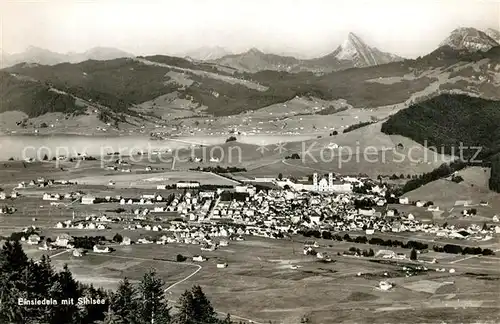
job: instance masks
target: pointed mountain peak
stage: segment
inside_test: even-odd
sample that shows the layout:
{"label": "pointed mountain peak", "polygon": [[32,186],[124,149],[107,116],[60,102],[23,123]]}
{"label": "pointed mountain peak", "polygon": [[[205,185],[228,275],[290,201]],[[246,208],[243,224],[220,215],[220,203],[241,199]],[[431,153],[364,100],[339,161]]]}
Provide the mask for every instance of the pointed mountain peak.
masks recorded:
{"label": "pointed mountain peak", "polygon": [[352,32],[350,32],[348,33],[348,37],[347,39],[351,41],[354,41],[363,42],[361,38],[359,36]]}
{"label": "pointed mountain peak", "polygon": [[247,51],[247,53],[252,54],[262,54],[264,53],[255,47],[253,47],[251,48]]}
{"label": "pointed mountain peak", "polygon": [[342,44],[332,53],[330,55],[341,61],[353,61],[355,67],[362,67],[371,66],[393,62],[402,59],[395,55],[382,52],[376,48],[373,48],[367,45],[359,36],[352,32],[350,32]]}

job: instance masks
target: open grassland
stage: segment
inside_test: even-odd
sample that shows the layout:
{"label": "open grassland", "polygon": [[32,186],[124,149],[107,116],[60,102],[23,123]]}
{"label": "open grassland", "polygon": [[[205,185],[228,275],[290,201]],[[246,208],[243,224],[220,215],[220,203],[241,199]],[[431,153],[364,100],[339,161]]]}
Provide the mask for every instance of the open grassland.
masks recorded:
{"label": "open grassland", "polygon": [[[488,309],[489,318],[499,318],[500,314],[494,302],[498,297],[498,292],[494,284],[498,278],[498,260],[490,259],[492,264],[473,267],[460,263],[450,264],[445,258],[441,258],[441,267],[457,269],[455,274],[432,272],[406,277],[401,265],[371,262],[362,258],[334,256],[333,262],[323,263],[301,253],[302,243],[251,238],[246,241],[236,242],[212,252],[200,252],[209,260],[200,264],[202,269],[187,280],[169,289],[169,299],[175,299],[193,284],[200,284],[218,311],[229,312],[261,322],[286,323],[298,323],[304,315],[314,323],[332,323],[332,316],[343,318],[342,322],[365,322],[360,314],[372,318],[374,323],[408,323],[399,321],[401,309],[417,314],[421,322],[434,323],[437,309],[447,310],[453,306],[456,318],[468,318],[470,312]],[[53,262],[58,268],[67,263],[78,279],[91,280],[97,285],[112,287],[120,277],[126,276],[134,281],[139,279],[145,269],[153,266],[169,285],[181,280],[195,271],[197,267],[182,263],[172,263],[153,259],[173,260],[178,253],[189,257],[200,254],[199,247],[180,244],[170,244],[166,246],[146,245],[119,247],[112,254],[103,256],[92,254],[76,259],[65,253],[54,258]],[[320,251],[331,253],[348,248],[343,243],[329,242],[334,246],[330,248],[321,241]],[[381,291],[376,288],[380,280],[388,279],[396,285],[391,291]],[[228,262],[228,268],[216,269],[216,262]],[[290,265],[296,265],[299,269],[292,269]]]}
{"label": "open grassland", "polygon": [[[500,194],[494,192],[487,189],[487,187],[475,186],[467,181],[462,182],[458,184],[452,181],[445,179],[440,179],[425,185],[404,195],[413,201],[432,201],[435,205],[440,206],[441,210],[450,211],[453,207],[452,211],[459,212],[463,210],[464,206],[455,206],[456,201],[470,201],[469,209],[474,208],[478,210],[478,215],[482,215],[482,212],[491,217],[497,213],[500,208]],[[487,202],[489,206],[480,206],[481,201]]]}
{"label": "open grassland", "polygon": [[235,182],[219,176],[209,173],[189,171],[170,171],[170,172],[135,174],[123,174],[103,176],[92,176],[73,179],[81,185],[106,185],[110,180],[115,182],[114,188],[118,188],[127,187],[155,189],[158,184],[169,185],[174,184],[180,181],[196,181],[201,183],[199,184],[229,185],[233,185]]}

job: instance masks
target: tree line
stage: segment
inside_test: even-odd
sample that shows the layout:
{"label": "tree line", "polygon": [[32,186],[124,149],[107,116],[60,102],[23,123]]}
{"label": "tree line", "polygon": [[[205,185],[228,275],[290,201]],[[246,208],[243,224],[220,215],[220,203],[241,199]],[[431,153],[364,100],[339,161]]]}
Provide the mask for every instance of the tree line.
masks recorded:
{"label": "tree line", "polygon": [[320,239],[320,238],[328,240],[344,241],[349,242],[365,244],[384,246],[393,247],[399,247],[408,249],[412,249],[423,250],[428,249],[428,244],[416,241],[411,240],[405,243],[401,241],[388,239],[386,240],[380,238],[374,237],[369,239],[365,236],[361,236],[352,237],[347,233],[343,235],[337,234],[333,234],[329,231],[309,230],[301,230],[297,233],[307,237],[312,237]]}
{"label": "tree line", "polygon": [[[228,315],[224,320],[219,317],[199,285],[181,294],[178,303],[178,313],[171,314],[171,307],[166,298],[164,281],[152,269],[146,272],[136,287],[126,277],[120,282],[117,290],[112,292],[76,281],[66,264],[61,271],[55,271],[48,257],[44,255],[38,260],[28,259],[19,241],[7,240],[0,249],[0,323],[25,324],[126,324],[228,324],[233,323]],[[41,305],[32,305],[30,301],[50,301]],[[79,303],[83,299],[105,302]],[[74,303],[63,304],[62,301],[73,299]],[[29,302],[19,303],[20,298]]]}
{"label": "tree line", "polygon": [[[352,238],[348,233],[343,236],[337,234],[333,234],[329,231],[309,230],[301,230],[297,233],[309,238],[312,237],[320,239],[343,241],[364,244],[376,245],[390,247],[399,247],[407,249],[426,250],[429,248],[428,244],[411,240],[405,243],[401,241],[388,239],[386,240],[379,238],[373,237],[369,239],[365,236],[359,236]],[[494,255],[495,253],[490,249],[482,249],[478,247],[461,246],[452,244],[447,244],[442,247],[435,245],[432,249],[437,252],[460,254],[467,254],[476,255],[480,254],[485,255]]]}

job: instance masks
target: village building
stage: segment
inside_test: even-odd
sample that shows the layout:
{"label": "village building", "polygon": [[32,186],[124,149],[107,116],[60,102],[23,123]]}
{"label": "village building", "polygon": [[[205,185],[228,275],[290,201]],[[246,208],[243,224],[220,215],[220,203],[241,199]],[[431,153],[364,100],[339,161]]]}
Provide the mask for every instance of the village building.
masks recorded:
{"label": "village building", "polygon": [[96,253],[110,253],[110,251],[109,247],[106,247],[102,248],[97,245],[94,245],[93,248],[93,252]]}
{"label": "village building", "polygon": [[200,187],[200,183],[196,181],[180,181],[176,183],[176,188],[181,189],[198,188]]}
{"label": "village building", "polygon": [[87,196],[83,196],[81,199],[81,203],[84,204],[94,204],[94,203],[96,199],[94,196],[88,195]]}

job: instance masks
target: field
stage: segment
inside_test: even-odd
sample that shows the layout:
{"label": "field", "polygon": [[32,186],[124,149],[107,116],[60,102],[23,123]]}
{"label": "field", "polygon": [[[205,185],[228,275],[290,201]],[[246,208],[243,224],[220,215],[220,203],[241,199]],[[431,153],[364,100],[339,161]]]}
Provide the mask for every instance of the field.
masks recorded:
{"label": "field", "polygon": [[158,184],[168,185],[172,185],[180,181],[195,181],[200,182],[201,185],[207,184],[222,185],[233,185],[235,182],[214,174],[197,172],[183,171],[171,171],[169,172],[134,174],[128,174],[110,175],[106,177],[100,176],[93,176],[78,178],[71,180],[83,185],[107,185],[110,180],[115,182],[114,188],[120,188],[129,187],[155,189]]}
{"label": "field", "polygon": [[[442,317],[436,318],[438,309],[444,315],[453,310],[454,317],[467,319],[471,313],[488,312],[480,319],[498,321],[500,317],[498,307],[498,291],[494,283],[500,280],[499,259],[495,257],[484,259],[485,263],[471,265],[459,258],[458,263],[437,254],[441,267],[455,269],[456,273],[430,271],[408,277],[402,268],[404,264],[388,264],[375,262],[362,258],[335,256],[336,252],[345,251],[353,244],[329,241],[331,248],[321,239],[319,250],[334,256],[330,263],[319,262],[314,257],[302,255],[302,243],[298,241],[284,241],[250,238],[245,241],[233,242],[228,246],[212,252],[200,252],[209,260],[199,264],[202,268],[193,276],[169,289],[169,299],[175,300],[186,289],[195,284],[200,284],[213,302],[218,311],[252,319],[258,323],[299,323],[302,317],[308,317],[312,323],[332,323],[332,315],[348,322],[364,322],[364,318],[370,318],[376,323],[409,323],[401,315],[403,310],[419,316],[412,319],[412,323],[418,322],[433,323]],[[139,279],[146,268],[154,267],[169,286],[179,281],[196,271],[198,267],[189,264],[152,260],[156,258],[171,260],[179,253],[189,257],[200,254],[199,247],[180,244],[170,244],[165,246],[143,245],[120,247],[110,255],[105,256],[92,254],[76,259],[66,253],[53,257],[53,264],[59,268],[66,262],[78,280],[89,281],[107,288],[113,288],[119,278],[126,276],[134,282]],[[391,291],[381,291],[376,288],[380,280],[388,279],[396,285]],[[228,268],[216,269],[216,262],[228,262]],[[292,269],[291,265],[297,265],[298,269]],[[427,265],[431,270],[437,266]]]}

